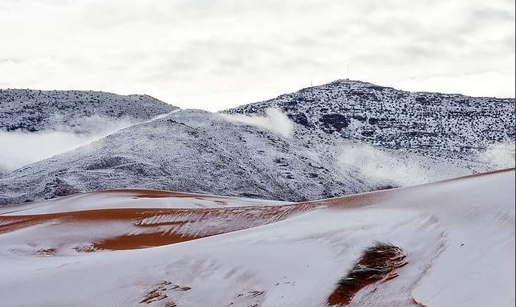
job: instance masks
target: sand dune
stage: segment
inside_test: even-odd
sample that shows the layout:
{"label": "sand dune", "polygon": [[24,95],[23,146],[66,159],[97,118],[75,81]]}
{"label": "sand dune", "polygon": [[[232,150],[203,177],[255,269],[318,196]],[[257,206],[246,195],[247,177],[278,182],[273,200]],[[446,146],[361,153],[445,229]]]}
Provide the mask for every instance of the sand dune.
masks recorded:
{"label": "sand dune", "polygon": [[[0,294],[3,306],[177,306],[184,307],[219,306],[301,306],[312,307],[334,305],[383,307],[426,306],[514,306],[514,236],[515,232],[514,169],[421,186],[377,192],[297,204],[148,190],[121,190],[97,192],[2,209],[0,213]],[[379,241],[388,242],[403,255],[399,260],[381,257],[373,263],[363,251]],[[386,266],[386,272],[366,281],[349,283],[345,280],[350,276],[370,277],[359,270],[365,265]],[[343,280],[341,289],[335,286]]]}
{"label": "sand dune", "polygon": [[[0,216],[0,234],[7,233],[26,228],[26,232],[34,231],[35,235],[29,235],[32,239],[44,228],[56,233],[51,236],[63,236],[63,239],[68,239],[70,234],[66,232],[60,232],[63,228],[71,227],[85,231],[80,237],[82,241],[88,235],[89,227],[102,227],[108,229],[113,228],[112,232],[106,232],[100,236],[92,236],[91,248],[87,251],[106,250],[122,250],[152,247],[188,241],[269,224],[283,220],[293,215],[318,208],[318,206],[296,205],[285,205],[281,206],[272,206],[229,208],[197,209],[113,209],[91,210],[22,216],[10,215]],[[56,245],[45,248],[57,250]],[[59,240],[55,244],[60,245]],[[78,245],[75,249],[79,249]]]}

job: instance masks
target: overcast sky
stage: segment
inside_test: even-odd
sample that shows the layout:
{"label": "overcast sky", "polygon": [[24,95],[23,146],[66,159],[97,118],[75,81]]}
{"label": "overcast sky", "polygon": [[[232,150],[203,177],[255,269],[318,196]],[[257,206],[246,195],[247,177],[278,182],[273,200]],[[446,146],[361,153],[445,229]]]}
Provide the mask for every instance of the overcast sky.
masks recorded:
{"label": "overcast sky", "polygon": [[305,87],[347,77],[348,64],[351,78],[409,90],[456,92],[478,96],[515,97],[515,0],[217,0],[0,0],[0,88],[68,89],[101,90],[125,94],[136,93],[149,94],[180,107],[217,110],[270,98]]}

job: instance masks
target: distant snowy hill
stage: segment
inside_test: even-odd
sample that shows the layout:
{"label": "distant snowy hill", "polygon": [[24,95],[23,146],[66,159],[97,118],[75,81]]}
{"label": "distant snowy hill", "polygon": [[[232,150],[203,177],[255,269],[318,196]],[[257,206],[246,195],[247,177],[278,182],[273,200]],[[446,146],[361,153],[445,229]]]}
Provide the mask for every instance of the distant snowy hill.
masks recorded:
{"label": "distant snowy hill", "polygon": [[161,119],[124,129],[92,144],[23,168],[12,173],[6,178],[0,180],[0,204],[13,203],[72,194],[82,192],[127,187],[159,189],[288,200],[306,200],[362,192],[383,187],[381,182],[362,182],[356,169],[342,171],[330,155],[315,148],[308,148],[298,141],[280,136],[266,129],[227,120],[223,116],[203,111],[188,110],[175,113]]}
{"label": "distant snowy hill", "polygon": [[27,90],[0,90],[0,130],[7,131],[25,131],[32,132],[44,130],[66,130],[70,129],[80,133],[90,133],[89,129],[94,129],[99,119],[120,119],[140,121],[148,120],[158,115],[170,112],[178,108],[146,95],[135,95],[123,96],[109,93],[89,91],[49,91]]}
{"label": "distant snowy hill", "polygon": [[319,132],[344,139],[390,149],[414,151],[426,155],[460,157],[474,155],[492,145],[507,142],[514,142],[515,134],[515,99],[478,98],[452,94],[426,93],[412,93],[363,82],[347,80],[340,80],[324,85],[305,89],[295,93],[283,95],[275,99],[247,105],[227,111],[232,114],[260,115],[270,108],[277,108],[282,110],[295,122],[307,128],[299,131],[300,137],[310,137]]}
{"label": "distant snowy hill", "polygon": [[179,109],[149,96],[141,95],[124,96],[101,92],[13,90],[0,90],[0,177],[17,169],[85,145],[132,125],[144,122],[169,113]]}
{"label": "distant snowy hill", "polygon": [[[514,164],[514,146],[500,146],[505,152],[490,151],[496,144],[504,144],[514,138],[514,99],[474,98],[457,95],[404,92],[355,81],[338,81],[327,85],[307,89],[268,101],[245,106],[217,114],[194,110],[179,111],[162,118],[147,121],[116,132],[96,142],[27,166],[0,177],[0,205],[12,204],[98,190],[122,188],[146,188],[292,201],[312,200],[394,187],[425,183],[505,167],[506,155]],[[135,102],[134,110],[146,107]]]}

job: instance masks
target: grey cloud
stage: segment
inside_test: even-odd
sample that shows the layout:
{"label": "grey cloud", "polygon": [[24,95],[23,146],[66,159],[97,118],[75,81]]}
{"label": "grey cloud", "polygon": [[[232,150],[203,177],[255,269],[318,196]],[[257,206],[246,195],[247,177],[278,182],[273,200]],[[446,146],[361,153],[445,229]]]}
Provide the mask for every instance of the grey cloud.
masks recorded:
{"label": "grey cloud", "polygon": [[470,15],[473,20],[480,20],[494,22],[514,22],[515,18],[514,11],[509,11],[501,9],[491,8],[484,8],[482,9],[475,9],[471,11]]}
{"label": "grey cloud", "polygon": [[509,35],[505,36],[501,42],[505,47],[506,49],[507,47],[508,52],[512,52],[514,53],[516,45],[515,38],[515,36],[514,36]]}
{"label": "grey cloud", "polygon": [[179,77],[182,75],[196,73],[200,74],[211,73],[215,74],[224,73],[231,73],[251,71],[255,65],[274,59],[274,55],[278,55],[280,51],[271,45],[247,42],[235,42],[211,40],[194,41],[177,51],[158,53],[154,55],[157,61],[147,67],[148,75],[143,77],[144,80],[157,80],[165,76],[172,77]]}
{"label": "grey cloud", "polygon": [[220,16],[250,13],[265,12],[271,12],[275,14],[282,14],[300,5],[293,1],[283,1],[263,0],[259,1],[253,0],[219,0],[215,1],[211,0],[180,0],[176,6],[176,9],[180,10],[189,17],[194,17]]}
{"label": "grey cloud", "polygon": [[10,57],[12,58],[0,58],[0,64],[6,63],[10,63],[19,64],[23,62],[24,62],[24,60],[20,58]]}
{"label": "grey cloud", "polygon": [[[510,80],[514,75],[514,1],[506,0],[481,1],[477,0],[391,0],[370,0],[350,1],[328,0],[122,0],[101,1],[97,0],[0,0],[0,28],[3,38],[11,42],[6,48],[0,48],[0,65],[3,87],[83,88],[109,91],[150,93],[169,101],[185,100],[183,104],[210,99],[212,103],[243,103],[294,90],[311,82],[318,83],[344,77],[347,63],[356,68],[356,78],[396,86],[395,81],[412,78],[418,89],[425,89],[426,82],[417,76],[456,73],[460,75],[486,71],[498,71]],[[22,23],[12,31],[2,31],[12,26],[12,21],[28,18],[37,20],[38,27]],[[476,92],[477,84],[458,83],[457,92]],[[492,84],[493,92],[507,93],[507,84]],[[269,92],[258,90],[256,85],[262,82],[271,87]],[[247,96],[235,96],[235,87],[241,93],[254,93]],[[1,7],[10,9],[8,13],[1,11]],[[200,102],[191,107],[203,107]]]}

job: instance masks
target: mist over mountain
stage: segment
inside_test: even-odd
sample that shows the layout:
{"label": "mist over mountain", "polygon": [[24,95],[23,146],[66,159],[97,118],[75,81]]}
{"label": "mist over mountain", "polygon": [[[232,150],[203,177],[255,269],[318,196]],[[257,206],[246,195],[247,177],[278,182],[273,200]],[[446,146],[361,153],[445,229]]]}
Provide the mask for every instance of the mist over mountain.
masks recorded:
{"label": "mist over mountain", "polygon": [[10,172],[27,165],[88,144],[129,126],[149,120],[157,116],[171,112],[177,108],[146,95],[134,95],[124,96],[108,93],[88,91],[47,91],[25,90],[0,90],[0,174]]}

